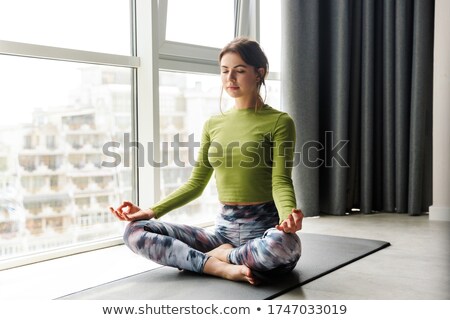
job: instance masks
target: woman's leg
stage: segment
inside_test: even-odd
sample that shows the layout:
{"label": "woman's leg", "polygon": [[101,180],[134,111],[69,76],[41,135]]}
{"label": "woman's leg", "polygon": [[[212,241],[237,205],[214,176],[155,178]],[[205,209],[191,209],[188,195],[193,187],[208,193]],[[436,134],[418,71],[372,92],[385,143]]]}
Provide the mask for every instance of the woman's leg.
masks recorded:
{"label": "woman's leg", "polygon": [[228,244],[224,244],[209,252],[208,254],[222,261],[237,265],[245,265],[255,274],[256,272],[260,273],[280,274],[289,272],[294,268],[301,255],[301,243],[299,237],[295,234],[287,234],[272,227],[278,223],[279,219],[278,213],[274,202],[267,202],[267,203],[256,205],[224,205],[221,213],[218,217],[216,224],[216,232],[234,246],[232,247]]}
{"label": "woman's leg", "polygon": [[241,265],[235,265],[221,261],[205,253],[206,251],[214,249],[226,241],[219,235],[215,235],[200,228],[185,225],[181,225],[166,223],[151,220],[149,221],[139,221],[131,222],[127,227],[124,236],[124,240],[127,246],[134,252],[157,263],[199,273],[204,273],[235,281],[245,281],[254,284],[255,280],[247,266]]}
{"label": "woman's leg", "polygon": [[228,255],[227,259],[231,263],[239,265],[245,265],[252,270],[259,272],[280,274],[289,272],[294,268],[301,256],[301,242],[299,237],[295,234],[286,233],[270,227],[261,238],[257,238],[250,240],[243,245],[233,249],[224,250]]}
{"label": "woman's leg", "polygon": [[145,221],[135,221],[128,224],[124,234],[124,240],[126,245],[134,252],[146,258],[163,265],[175,267],[195,272],[202,273],[206,262],[209,257],[204,253],[224,243],[222,239],[215,235],[201,228],[184,225],[165,223],[153,220]]}

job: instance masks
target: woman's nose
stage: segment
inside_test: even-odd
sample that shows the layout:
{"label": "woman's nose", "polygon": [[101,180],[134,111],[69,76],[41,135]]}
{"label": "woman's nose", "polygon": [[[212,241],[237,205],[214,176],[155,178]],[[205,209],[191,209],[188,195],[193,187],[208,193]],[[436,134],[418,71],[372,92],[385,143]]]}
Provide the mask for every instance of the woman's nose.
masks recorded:
{"label": "woman's nose", "polygon": [[230,71],[228,74],[228,80],[234,80],[235,78],[235,72],[234,71]]}

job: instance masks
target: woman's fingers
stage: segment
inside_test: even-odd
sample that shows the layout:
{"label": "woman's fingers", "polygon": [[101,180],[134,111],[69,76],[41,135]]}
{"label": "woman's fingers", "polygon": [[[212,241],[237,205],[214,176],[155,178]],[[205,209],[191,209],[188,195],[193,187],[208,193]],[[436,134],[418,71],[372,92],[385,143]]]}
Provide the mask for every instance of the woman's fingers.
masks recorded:
{"label": "woman's fingers", "polygon": [[292,231],[292,224],[290,219],[288,218],[289,219],[285,219],[282,224],[283,228],[283,231],[287,233],[291,233]]}
{"label": "woman's fingers", "polygon": [[297,231],[302,229],[302,225],[303,217],[304,217],[302,211],[299,209],[293,209],[292,211],[292,215],[294,218],[296,230]]}
{"label": "woman's fingers", "polygon": [[302,226],[303,214],[300,209],[293,209],[292,211],[285,220],[283,220],[280,224],[275,226],[277,230],[283,231],[287,233],[294,233],[302,229]]}
{"label": "woman's fingers", "polygon": [[117,208],[117,212],[118,211],[122,213],[126,208],[126,212],[130,212],[130,209],[132,205],[133,204],[127,201],[125,201]]}
{"label": "woman's fingers", "polygon": [[110,212],[116,216],[119,220],[124,221],[146,220],[151,219],[154,217],[154,212],[151,210],[142,210],[138,207],[129,202],[125,202],[116,209],[112,208],[114,207],[109,207]]}
{"label": "woman's fingers", "polygon": [[132,202],[128,201],[123,201],[121,205],[120,205],[115,209],[111,207],[109,208],[111,212],[112,213],[120,220],[126,221],[130,221],[134,218],[131,216],[140,211],[140,208],[134,205]]}
{"label": "woman's fingers", "polygon": [[300,230],[302,225],[301,220],[301,219],[297,214],[294,219],[295,223],[294,221],[295,228],[296,230]]}
{"label": "woman's fingers", "polygon": [[128,208],[127,205],[128,204],[123,204],[116,209],[115,209],[111,207],[109,208],[112,214],[113,213],[119,220],[126,221],[130,221],[129,214],[129,210],[125,210]]}
{"label": "woman's fingers", "polygon": [[115,209],[111,207],[109,208],[111,213],[115,215],[119,220],[124,220],[124,218],[121,213],[117,210],[115,210]]}

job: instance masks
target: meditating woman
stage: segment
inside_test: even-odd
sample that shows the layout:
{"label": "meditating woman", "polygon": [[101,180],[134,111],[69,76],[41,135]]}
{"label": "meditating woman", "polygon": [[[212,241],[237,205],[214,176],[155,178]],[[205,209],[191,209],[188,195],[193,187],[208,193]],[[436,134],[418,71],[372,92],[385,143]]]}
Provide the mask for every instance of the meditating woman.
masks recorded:
{"label": "meditating woman", "polygon": [[[297,209],[291,176],[295,141],[295,126],[290,116],[267,105],[259,94],[268,72],[268,59],[257,42],[244,38],[237,38],[222,49],[219,58],[223,88],[234,100],[234,108],[210,118],[204,125],[198,158],[188,181],[149,209],[142,209],[127,200],[115,209],[111,207],[110,211],[121,220],[130,221],[124,235],[124,241],[131,250],[159,264],[216,276],[231,280],[240,281],[256,284],[266,277],[286,273],[293,269],[301,256],[301,242],[296,232],[301,229],[303,216],[301,210]],[[209,231],[199,227],[162,222],[157,219],[172,210],[182,206],[201,195],[214,172],[216,180],[221,209],[216,218],[215,231]]]}

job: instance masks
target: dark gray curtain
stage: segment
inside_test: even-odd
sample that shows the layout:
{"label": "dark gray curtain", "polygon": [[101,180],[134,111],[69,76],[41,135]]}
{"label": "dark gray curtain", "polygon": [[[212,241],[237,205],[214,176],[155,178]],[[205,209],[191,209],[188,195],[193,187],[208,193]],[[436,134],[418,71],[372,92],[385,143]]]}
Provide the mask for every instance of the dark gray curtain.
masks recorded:
{"label": "dark gray curtain", "polygon": [[378,211],[417,214],[427,212],[432,200],[431,179],[433,48],[434,20],[434,0],[282,0],[282,104],[296,122],[297,128],[296,162],[293,173],[298,205],[308,217],[322,213],[341,215],[358,208],[363,214]]}

